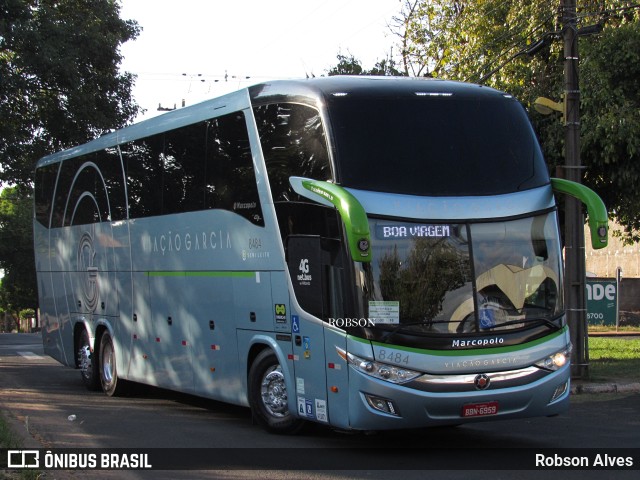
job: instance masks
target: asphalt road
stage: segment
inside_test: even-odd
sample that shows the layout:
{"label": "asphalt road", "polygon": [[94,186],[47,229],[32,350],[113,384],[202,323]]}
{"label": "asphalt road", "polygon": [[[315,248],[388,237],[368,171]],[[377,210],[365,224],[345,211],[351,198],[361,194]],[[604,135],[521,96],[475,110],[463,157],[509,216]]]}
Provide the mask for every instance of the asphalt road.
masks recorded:
{"label": "asphalt road", "polygon": [[[261,478],[296,478],[339,479],[392,478],[495,479],[554,478],[578,479],[636,478],[640,462],[640,395],[574,395],[569,413],[558,417],[484,423],[454,428],[425,429],[396,432],[373,432],[350,434],[314,425],[299,436],[280,436],[269,434],[253,424],[248,409],[153,388],[139,388],[128,397],[110,398],[98,392],[89,392],[82,385],[78,371],[62,366],[43,353],[39,334],[0,334],[0,410],[26,438],[25,448],[162,449],[169,457],[176,448],[200,449],[211,462],[205,468],[225,468],[214,471],[73,471],[51,470],[45,472],[44,479],[87,478]],[[633,454],[634,470],[569,469],[559,472],[552,469],[504,470],[504,462],[512,468],[514,457],[527,460],[538,452],[551,453],[547,449],[576,449],[559,451],[573,455],[581,452],[590,457],[612,453],[611,448]],[[256,469],[255,457],[263,458],[272,455],[273,463],[267,462],[265,468],[283,468],[278,471],[258,469],[242,470],[232,465],[245,461]],[[476,462],[483,470],[474,470]]]}

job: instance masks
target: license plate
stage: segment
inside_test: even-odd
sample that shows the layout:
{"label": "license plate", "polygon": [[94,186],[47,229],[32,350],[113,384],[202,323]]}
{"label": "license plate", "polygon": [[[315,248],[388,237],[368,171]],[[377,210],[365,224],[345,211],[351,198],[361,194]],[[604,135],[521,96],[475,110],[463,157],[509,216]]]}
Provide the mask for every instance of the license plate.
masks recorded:
{"label": "license plate", "polygon": [[471,404],[464,405],[462,411],[462,417],[477,417],[495,415],[497,414],[499,409],[497,401],[483,403]]}

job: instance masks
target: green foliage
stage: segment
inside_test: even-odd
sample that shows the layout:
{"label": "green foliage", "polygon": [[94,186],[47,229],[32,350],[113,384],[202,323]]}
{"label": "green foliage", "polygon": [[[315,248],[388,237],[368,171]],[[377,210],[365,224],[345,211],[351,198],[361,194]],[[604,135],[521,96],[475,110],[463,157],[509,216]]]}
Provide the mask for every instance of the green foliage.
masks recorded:
{"label": "green foliage", "polygon": [[389,58],[384,59],[379,61],[375,64],[373,68],[364,73],[367,75],[380,76],[405,76],[403,72],[399,71],[396,67],[396,63],[393,59]]}
{"label": "green foliage", "polygon": [[640,21],[634,21],[615,28],[608,28],[596,39],[585,44],[581,53],[583,60],[581,77],[583,93],[581,111],[582,160],[588,166],[586,182],[598,191],[609,208],[625,228],[626,238],[638,241],[640,226],[640,192],[637,187],[640,182]]}
{"label": "green foliage", "polygon": [[363,69],[360,61],[358,60],[352,55],[347,56],[342,54],[337,54],[338,64],[327,71],[328,76],[343,75],[363,75]]}
{"label": "green foliage", "polygon": [[5,310],[17,313],[22,310],[36,308],[37,302],[36,281],[32,229],[32,193],[30,189],[20,187],[4,188],[0,195],[0,266],[4,271],[5,275],[0,286],[0,307]]}
{"label": "green foliage", "polygon": [[139,28],[135,21],[124,21],[119,18],[120,6],[116,0],[2,0],[0,4],[0,182],[19,185],[19,187],[5,189],[0,196],[0,267],[6,272],[0,288],[0,306],[15,313],[37,305],[32,229],[32,184],[35,163],[41,156],[88,141],[128,122],[137,114],[139,108],[131,98],[134,76],[119,72],[121,57],[119,50],[121,44],[138,36]]}
{"label": "green foliage", "polygon": [[21,184],[31,183],[35,162],[43,155],[90,140],[109,130],[122,126],[136,115],[138,107],[131,98],[131,89],[134,79],[133,75],[119,73],[121,58],[119,51],[120,44],[137,37],[140,27],[133,21],[124,21],[119,18],[119,6],[116,0],[4,0],[0,5],[0,181]]}
{"label": "green foliage", "polygon": [[341,54],[337,54],[338,64],[327,71],[328,76],[343,75],[362,75],[385,76],[401,76],[404,74],[398,70],[397,70],[395,61],[393,59],[387,58],[377,62],[373,68],[369,70],[365,70],[362,66],[360,61],[351,54],[349,56]]}
{"label": "green foliage", "polygon": [[22,442],[21,440],[10,427],[4,416],[3,412],[0,412],[0,448],[6,448],[10,449],[22,447]]}

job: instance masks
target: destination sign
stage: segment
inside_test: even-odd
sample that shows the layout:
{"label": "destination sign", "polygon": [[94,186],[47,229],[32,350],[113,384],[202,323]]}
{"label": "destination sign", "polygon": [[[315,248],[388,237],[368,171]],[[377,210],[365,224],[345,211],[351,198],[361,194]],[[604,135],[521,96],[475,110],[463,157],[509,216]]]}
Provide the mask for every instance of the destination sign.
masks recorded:
{"label": "destination sign", "polygon": [[377,224],[375,228],[376,238],[382,240],[405,239],[411,238],[430,237],[439,238],[451,236],[453,227],[449,225],[412,224],[414,223],[400,224]]}

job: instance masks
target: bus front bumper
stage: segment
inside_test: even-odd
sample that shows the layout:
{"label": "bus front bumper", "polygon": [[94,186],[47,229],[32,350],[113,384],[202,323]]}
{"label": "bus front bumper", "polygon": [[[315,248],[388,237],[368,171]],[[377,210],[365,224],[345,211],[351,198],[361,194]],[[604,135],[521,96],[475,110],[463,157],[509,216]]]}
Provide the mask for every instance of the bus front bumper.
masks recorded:
{"label": "bus front bumper", "polygon": [[570,390],[570,365],[568,364],[554,372],[549,372],[531,382],[507,387],[482,390],[475,388],[471,391],[451,391],[461,389],[452,387],[447,391],[447,386],[431,391],[394,384],[371,377],[351,369],[350,373],[349,428],[360,430],[377,430],[415,428],[432,426],[455,425],[474,422],[556,415],[568,410]]}

